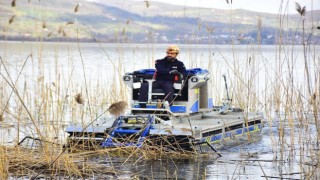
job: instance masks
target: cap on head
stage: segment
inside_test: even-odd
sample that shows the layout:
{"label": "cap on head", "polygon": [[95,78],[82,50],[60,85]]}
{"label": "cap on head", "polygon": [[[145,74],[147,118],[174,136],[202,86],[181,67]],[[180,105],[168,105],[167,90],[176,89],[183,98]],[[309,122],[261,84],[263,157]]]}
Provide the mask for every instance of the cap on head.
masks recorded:
{"label": "cap on head", "polygon": [[166,53],[174,53],[179,54],[179,50],[178,46],[174,45],[170,45],[167,49]]}

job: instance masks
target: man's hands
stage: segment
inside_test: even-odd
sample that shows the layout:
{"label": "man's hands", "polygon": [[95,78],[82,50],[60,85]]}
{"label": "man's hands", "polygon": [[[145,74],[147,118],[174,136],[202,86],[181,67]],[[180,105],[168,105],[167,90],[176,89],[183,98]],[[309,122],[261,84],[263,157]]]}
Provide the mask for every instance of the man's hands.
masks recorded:
{"label": "man's hands", "polygon": [[176,70],[172,70],[168,73],[172,75],[176,75],[181,74]]}

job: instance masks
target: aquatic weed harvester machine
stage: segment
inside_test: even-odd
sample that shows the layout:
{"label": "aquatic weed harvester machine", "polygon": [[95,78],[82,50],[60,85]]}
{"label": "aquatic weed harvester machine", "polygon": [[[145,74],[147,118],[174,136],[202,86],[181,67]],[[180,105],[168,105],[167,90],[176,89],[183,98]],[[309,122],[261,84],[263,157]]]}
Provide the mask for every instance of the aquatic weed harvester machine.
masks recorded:
{"label": "aquatic weed harvester machine", "polygon": [[[210,75],[208,71],[204,69],[197,68],[187,70],[188,76],[183,79],[182,77],[174,83],[174,102],[170,107],[167,101],[162,101],[165,97],[162,89],[152,89],[154,69],[144,69],[123,75],[123,81],[131,90],[131,113],[115,118],[111,121],[99,121],[84,129],[81,126],[71,125],[65,129],[69,134],[67,147],[71,147],[75,145],[86,145],[89,149],[93,144],[103,148],[130,147],[143,148],[144,146],[153,147],[160,147],[164,150],[173,151],[187,151],[201,153],[217,152],[216,148],[220,147],[230,142],[237,142],[250,139],[261,135],[261,130],[263,126],[263,114],[254,112],[245,112],[238,108],[231,107],[231,100],[229,96],[226,76],[223,76],[225,83],[225,87],[227,94],[227,99],[224,100],[222,106],[213,106],[213,100],[209,95],[209,83]],[[139,102],[138,99],[140,86],[144,82],[149,82],[149,87],[148,98],[147,102]],[[146,103],[146,108],[141,108],[139,104]]]}

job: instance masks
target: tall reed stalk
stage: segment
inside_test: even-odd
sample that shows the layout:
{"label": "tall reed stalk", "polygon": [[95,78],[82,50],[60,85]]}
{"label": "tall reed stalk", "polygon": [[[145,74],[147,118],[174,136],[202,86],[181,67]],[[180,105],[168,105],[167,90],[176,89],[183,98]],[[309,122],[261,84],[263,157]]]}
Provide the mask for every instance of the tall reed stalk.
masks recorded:
{"label": "tall reed stalk", "polygon": [[[152,170],[164,172],[164,177],[178,179],[177,166],[175,156],[182,159],[199,158],[186,153],[166,153],[163,147],[146,146],[144,149],[117,148],[112,150],[93,147],[93,151],[84,151],[76,147],[70,148],[76,152],[68,152],[64,147],[67,136],[64,132],[65,126],[72,124],[79,124],[86,128],[94,123],[98,117],[102,117],[110,105],[121,100],[129,101],[131,95],[122,81],[122,75],[133,67],[143,67],[154,68],[156,45],[153,36],[153,30],[147,31],[150,44],[134,49],[133,57],[141,51],[145,59],[138,62],[130,62],[128,69],[125,53],[127,47],[136,45],[124,42],[128,37],[124,27],[122,33],[114,32],[118,42],[114,45],[115,52],[110,52],[106,44],[97,42],[101,55],[101,64],[112,67],[110,71],[105,71],[106,78],[99,78],[91,82],[90,72],[86,68],[90,59],[86,54],[83,44],[79,42],[75,44],[67,42],[56,46],[53,65],[55,69],[51,78],[46,75],[51,74],[46,67],[47,54],[43,28],[49,24],[45,16],[41,15],[42,28],[37,21],[34,29],[38,41],[30,44],[30,48],[23,49],[29,54],[20,67],[7,61],[7,57],[1,57],[1,77],[0,90],[1,100],[0,123],[9,122],[16,126],[16,135],[10,145],[6,146],[0,145],[0,179],[6,179],[10,177],[35,178],[45,176],[53,176],[84,178],[99,174],[105,174],[115,177],[122,173],[113,161],[115,156],[121,158],[121,165],[129,165],[136,166],[140,161],[149,160],[161,161],[161,166]],[[217,104],[221,104],[225,91],[221,75],[227,74],[233,105],[244,109],[243,116],[248,117],[248,112],[265,112],[267,132],[262,135],[269,137],[271,143],[272,159],[278,170],[279,178],[287,178],[283,171],[288,167],[291,174],[297,173],[293,169],[298,167],[298,171],[300,179],[313,179],[317,177],[319,158],[318,150],[320,135],[319,113],[320,75],[319,69],[320,63],[319,56],[315,46],[312,41],[312,29],[308,36],[308,30],[306,26],[306,8],[296,4],[296,8],[300,17],[294,36],[301,36],[301,40],[290,37],[286,30],[288,17],[282,1],[279,10],[276,37],[276,44],[272,47],[275,55],[271,58],[263,56],[261,37],[264,22],[261,18],[257,18],[257,42],[250,42],[246,45],[240,46],[236,45],[237,39],[232,39],[232,57],[227,57],[218,45],[210,44],[208,52],[203,53],[198,51],[200,44],[181,46],[185,49],[184,61],[190,68],[199,67],[204,67],[208,68],[212,76],[209,82],[213,85],[211,95]],[[82,32],[81,25],[74,22],[59,28],[59,34],[72,38],[79,37]],[[245,174],[245,163],[250,162],[251,156],[238,161],[229,175],[234,178],[239,175]],[[35,140],[33,145],[27,149],[17,145],[27,135],[32,136]],[[197,178],[205,178],[209,173],[210,169],[201,170],[200,165],[196,164],[195,170]],[[59,47],[67,49],[67,56],[68,62],[61,62]],[[94,162],[98,155],[111,161],[108,166]],[[297,70],[302,63],[305,79],[301,80],[301,75]],[[258,160],[262,174],[267,178],[268,173]],[[232,25],[234,16],[232,6],[228,14]],[[296,51],[302,47],[303,57],[297,56]],[[212,35],[215,27],[207,27],[208,34]],[[173,175],[167,166],[173,161]],[[31,72],[26,72],[24,66],[32,66]],[[247,52],[245,57],[240,56],[242,50]],[[225,165],[217,164],[215,168],[220,169]],[[14,15],[10,19],[11,24],[16,20]],[[314,135],[311,127],[315,127],[317,134]],[[63,66],[68,66],[68,71],[63,70]],[[152,178],[156,177],[156,172],[152,172]],[[199,30],[203,27],[199,20]],[[295,39],[288,45],[289,39]],[[245,151],[240,147],[240,153]],[[196,31],[193,36],[199,35]]]}

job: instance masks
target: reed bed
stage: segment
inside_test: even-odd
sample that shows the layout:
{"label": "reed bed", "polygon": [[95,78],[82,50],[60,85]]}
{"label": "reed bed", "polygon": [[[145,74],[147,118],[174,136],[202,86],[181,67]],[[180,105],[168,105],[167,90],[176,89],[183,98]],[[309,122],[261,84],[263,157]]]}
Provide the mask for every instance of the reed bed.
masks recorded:
{"label": "reed bed", "polygon": [[53,158],[54,158],[59,154],[56,152],[45,152],[37,150],[31,150],[20,148],[6,148],[4,152],[3,147],[2,148],[2,156],[4,156],[2,160],[5,160],[7,169],[1,171],[3,179],[7,179],[9,176],[26,178],[30,178],[53,177],[53,178],[60,177],[74,177],[81,178],[90,177],[94,174],[100,175],[99,174],[114,176],[117,172],[116,170],[111,167],[107,167],[94,163],[84,160],[89,157],[89,153],[85,154],[84,153],[72,154],[65,154],[60,157],[54,164],[50,164]]}
{"label": "reed bed", "polygon": [[[101,149],[97,144],[88,149],[80,144],[66,148],[67,136],[64,132],[66,126],[72,123],[80,124],[84,127],[94,124],[100,118],[106,116],[112,116],[109,111],[110,107],[113,103],[124,101],[128,102],[130,95],[127,88],[121,81],[121,77],[124,73],[141,67],[141,62],[132,62],[131,69],[126,66],[123,52],[126,44],[120,43],[116,44],[117,57],[112,57],[103,44],[98,43],[103,56],[104,64],[108,64],[110,73],[104,74],[110,80],[106,82],[102,80],[91,81],[90,73],[85,68],[91,64],[86,64],[87,58],[81,43],[67,43],[62,47],[68,49],[68,62],[60,62],[58,46],[54,51],[54,72],[50,73],[53,77],[48,80],[45,64],[45,43],[41,41],[33,43],[27,48],[21,45],[21,51],[29,52],[27,55],[20,53],[15,54],[19,60],[17,64],[8,61],[8,55],[1,57],[0,105],[1,109],[0,120],[2,132],[15,131],[16,133],[11,142],[7,142],[9,137],[5,136],[0,145],[0,179],[17,178],[72,178],[105,177],[116,178],[125,173],[119,170],[118,164],[129,164],[137,167],[138,162],[151,160],[164,162],[162,168],[168,161],[173,162],[180,159],[194,160],[204,158],[195,153],[168,151],[163,147],[150,145],[140,149],[133,149],[128,147],[108,149]],[[201,66],[207,67],[211,72],[212,96],[215,100],[215,104],[220,104],[225,94],[223,82],[221,76],[224,70],[228,78],[233,105],[244,109],[244,116],[249,112],[263,112],[266,118],[265,131],[264,136],[268,136],[271,142],[272,159],[260,159],[260,152],[246,152],[243,148],[251,145],[239,143],[239,154],[238,159],[213,161],[218,164],[218,169],[230,163],[234,164],[232,172],[228,171],[226,176],[233,178],[251,174],[243,169],[250,165],[260,167],[263,178],[280,178],[314,179],[319,178],[319,148],[320,130],[319,119],[320,85],[319,56],[316,45],[312,41],[312,32],[308,31],[304,25],[305,9],[297,3],[297,11],[301,16],[301,20],[296,28],[303,31],[302,42],[285,43],[286,18],[284,14],[279,13],[279,22],[276,36],[278,44],[273,46],[274,58],[264,57],[260,44],[250,44],[243,46],[247,53],[246,58],[240,57],[236,44],[232,46],[232,57],[226,57],[217,46],[210,45],[210,51],[206,57],[208,64],[203,64],[200,57],[194,49],[186,47],[187,52],[185,58],[186,63],[189,68]],[[147,47],[147,59],[144,68],[154,67],[155,43]],[[275,175],[268,174],[265,163],[275,163],[279,174]],[[160,169],[166,174],[162,177],[179,178],[177,174],[173,173],[167,169]],[[199,179],[207,177],[211,172],[196,170]],[[25,136],[32,136],[31,145],[25,141],[28,145],[19,144]],[[138,179],[143,172],[131,175],[131,179]],[[261,32],[261,19],[257,23],[257,31]],[[295,52],[301,47],[303,54],[298,56]],[[61,63],[68,67],[68,71],[63,71]],[[31,71],[26,72],[26,66],[32,65]],[[303,67],[303,71],[297,71],[297,67]],[[118,115],[122,113],[117,111],[111,114]],[[132,57],[138,56],[138,52],[134,52]],[[124,34],[119,35],[119,39],[124,38]],[[14,16],[8,22],[14,22]],[[217,157],[207,157],[212,160]],[[77,25],[73,31],[77,32]],[[7,46],[5,41],[2,46]],[[76,54],[79,59],[75,59]]]}
{"label": "reed bed", "polygon": [[176,151],[164,151],[160,146],[147,146],[143,148],[121,147],[117,148],[103,149],[97,147],[96,149],[92,150],[77,148],[76,152],[70,149],[61,155],[60,147],[52,147],[52,145],[44,150],[44,147],[33,149],[28,149],[21,147],[7,147],[1,146],[1,165],[0,163],[1,177],[6,180],[8,177],[25,178],[35,179],[38,178],[54,178],[58,177],[71,178],[83,178],[94,177],[107,178],[105,177],[115,178],[125,174],[125,173],[116,168],[116,164],[134,165],[141,161],[155,160],[166,161],[169,159],[171,161],[196,159],[201,157],[190,152]]}

